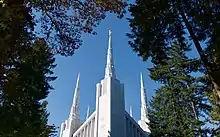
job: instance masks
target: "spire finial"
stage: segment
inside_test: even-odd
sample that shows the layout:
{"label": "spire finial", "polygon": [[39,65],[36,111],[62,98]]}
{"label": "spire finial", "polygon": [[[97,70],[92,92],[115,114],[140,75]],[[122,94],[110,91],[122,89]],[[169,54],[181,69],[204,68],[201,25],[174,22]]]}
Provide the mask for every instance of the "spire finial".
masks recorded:
{"label": "spire finial", "polygon": [[88,119],[90,114],[90,107],[88,105],[87,112],[86,119]]}
{"label": "spire finial", "polygon": [[140,73],[140,78],[141,92],[141,120],[146,121],[144,122],[149,122],[148,117],[147,111],[146,96],[146,92],[144,86],[144,82],[142,73]]}
{"label": "spire finial", "polygon": [[140,78],[141,90],[143,88],[144,90],[144,82],[142,72],[140,72]]}
{"label": "spire finial", "polygon": [[69,118],[71,119],[76,118],[74,119],[79,119],[79,87],[80,73],[78,73],[77,82],[76,80],[76,85],[74,93],[73,102],[71,109],[70,115]]}
{"label": "spire finial", "polygon": [[130,106],[130,116],[133,117],[132,106]]}
{"label": "spire finial", "polygon": [[74,95],[73,101],[73,105],[77,105],[79,102],[79,92],[78,94],[79,90],[79,83],[80,77],[80,73],[78,73],[76,84]]}
{"label": "spire finial", "polygon": [[113,77],[115,78],[115,73],[113,60],[112,53],[112,31],[113,30],[109,29],[108,44],[107,58],[107,62],[105,72],[105,77],[110,77],[108,76]]}

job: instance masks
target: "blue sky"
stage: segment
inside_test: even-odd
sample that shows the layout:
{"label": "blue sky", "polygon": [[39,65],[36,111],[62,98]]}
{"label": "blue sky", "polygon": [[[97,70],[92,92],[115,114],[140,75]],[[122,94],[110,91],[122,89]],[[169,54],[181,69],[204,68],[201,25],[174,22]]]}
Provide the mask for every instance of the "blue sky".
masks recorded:
{"label": "blue sky", "polygon": [[94,36],[86,34],[87,35],[83,35],[83,46],[77,50],[75,54],[71,57],[56,57],[56,62],[57,66],[54,70],[56,76],[58,76],[57,80],[51,83],[54,88],[47,99],[49,104],[48,105],[48,111],[50,112],[49,121],[50,124],[55,124],[56,126],[60,126],[61,122],[68,118],[70,111],[77,75],[80,71],[80,110],[81,118],[85,120],[87,108],[88,104],[93,112],[95,105],[95,86],[100,80],[104,78],[104,70],[106,63],[106,59],[108,36],[108,29],[111,28],[113,32],[112,31],[113,47],[113,55],[117,78],[125,85],[125,98],[126,110],[128,110],[131,105],[133,109],[133,116],[137,121],[140,117],[140,84],[139,75],[141,71],[143,73],[148,99],[149,100],[154,93],[154,89],[158,88],[158,84],[153,81],[148,77],[149,73],[146,69],[152,66],[149,62],[143,62],[140,57],[137,56],[128,45],[128,38],[124,35],[129,32],[129,25],[127,19],[117,19],[115,15],[110,15],[96,28],[98,35]]}

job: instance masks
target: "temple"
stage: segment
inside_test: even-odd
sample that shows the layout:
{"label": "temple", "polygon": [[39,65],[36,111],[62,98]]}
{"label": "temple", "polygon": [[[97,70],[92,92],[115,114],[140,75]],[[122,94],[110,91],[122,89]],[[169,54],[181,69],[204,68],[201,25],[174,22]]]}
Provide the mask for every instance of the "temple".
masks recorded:
{"label": "temple", "polygon": [[140,73],[140,83],[141,105],[141,116],[139,121],[137,122],[133,119],[132,114],[132,107],[129,114],[125,109],[124,86],[117,78],[115,73],[115,69],[113,60],[112,45],[112,32],[113,31],[109,30],[107,57],[107,61],[105,69],[105,75],[103,80],[96,84],[96,102],[95,111],[90,114],[88,106],[86,120],[84,121],[80,120],[79,106],[80,106],[79,96],[80,92],[79,82],[80,80],[80,75],[78,75],[73,99],[73,103],[71,107],[69,118],[61,124],[60,133],[60,137],[148,137],[150,133],[149,125],[149,121],[147,112],[146,93],[144,86],[143,76]]}

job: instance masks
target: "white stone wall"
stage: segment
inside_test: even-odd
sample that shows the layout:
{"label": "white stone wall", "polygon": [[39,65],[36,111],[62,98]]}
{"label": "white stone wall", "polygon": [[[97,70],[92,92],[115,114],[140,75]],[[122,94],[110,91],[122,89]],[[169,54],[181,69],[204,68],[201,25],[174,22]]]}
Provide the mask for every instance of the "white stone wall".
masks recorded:
{"label": "white stone wall", "polygon": [[131,116],[125,111],[126,123],[126,137],[148,137],[147,133],[144,131],[143,130]]}
{"label": "white stone wall", "polygon": [[96,112],[94,112],[79,128],[72,136],[73,137],[94,137],[94,132],[95,122],[95,118]]}
{"label": "white stone wall", "polygon": [[125,128],[125,117],[124,113],[125,109],[124,98],[124,89],[123,84],[121,84],[119,80],[116,79],[111,77],[108,77],[101,81],[101,94],[99,98],[98,97],[99,102],[98,113],[98,122],[97,127],[98,127],[97,131],[98,133],[98,137],[126,137]]}
{"label": "white stone wall", "polygon": [[120,81],[116,79],[112,79],[111,92],[111,113],[110,111],[111,117],[111,132],[111,137],[126,137],[125,120],[125,114],[124,116],[125,108],[124,91],[124,86]]}
{"label": "white stone wall", "polygon": [[98,97],[99,103],[99,107],[97,108],[98,110],[98,122],[97,127],[98,137],[108,137],[109,135],[108,131],[110,131],[110,106],[109,108],[110,104],[110,86],[108,81],[106,80],[102,80],[101,83],[101,93],[99,99]]}

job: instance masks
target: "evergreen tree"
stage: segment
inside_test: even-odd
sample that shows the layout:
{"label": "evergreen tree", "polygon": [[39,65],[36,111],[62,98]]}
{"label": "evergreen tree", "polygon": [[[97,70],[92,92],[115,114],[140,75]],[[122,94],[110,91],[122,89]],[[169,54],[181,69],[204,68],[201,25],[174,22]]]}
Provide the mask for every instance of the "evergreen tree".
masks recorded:
{"label": "evergreen tree", "polygon": [[[211,120],[209,117],[209,120],[208,120],[211,126],[211,130],[209,132],[212,136],[210,137],[220,137],[220,108],[219,104],[216,104],[215,100],[216,100],[215,98],[216,96],[212,94],[212,83],[208,77],[206,76],[208,75],[204,75],[200,77],[199,77],[197,81],[199,81],[201,85],[201,88],[207,93],[205,94],[209,96],[209,102],[208,100],[209,104],[211,101],[212,107],[212,111],[210,113]],[[204,71],[202,68],[200,71]]]}
{"label": "evergreen tree", "polygon": [[[125,3],[121,1],[110,1],[88,0],[84,1],[78,0],[73,0],[69,1],[61,0],[0,0],[0,120],[0,136],[7,137],[13,136],[24,137],[42,137],[52,135],[54,132],[54,126],[47,125],[47,120],[48,114],[46,110],[46,102],[41,103],[47,96],[52,87],[48,83],[56,78],[51,77],[54,59],[52,52],[67,56],[72,55],[77,48],[82,45],[81,35],[84,31],[86,33],[97,34],[93,29],[95,27],[105,18],[108,11],[115,13],[121,16],[124,12]],[[34,45],[32,41],[36,41]]]}
{"label": "evergreen tree", "polygon": [[51,69],[55,67],[54,63],[55,59],[52,54],[45,41],[39,38],[32,46],[23,47],[23,52],[16,58],[10,62],[4,65],[4,78],[1,82],[0,93],[0,136],[3,137],[47,137],[52,135],[56,131],[54,126],[47,125],[47,120],[48,114],[46,110],[46,105],[47,103],[43,101],[47,96],[52,88],[49,83],[57,78],[50,75],[54,74]]}
{"label": "evergreen tree", "polygon": [[[46,102],[44,100],[52,88],[48,83],[56,78],[55,77],[51,77],[54,60],[52,52],[67,56],[73,55],[74,51],[82,45],[81,35],[84,31],[86,33],[97,34],[93,29],[95,27],[105,18],[108,11],[118,14],[119,16],[123,15],[126,3],[121,1],[110,1],[88,0],[84,1],[78,0],[52,0],[0,0],[0,120],[0,136],[3,137],[47,137],[51,135],[55,132],[54,126],[47,125],[47,120],[48,114],[46,110]],[[32,41],[36,41],[34,45]]]}
{"label": "evergreen tree", "polygon": [[200,120],[202,119],[200,118],[208,115],[211,107],[207,103],[208,98],[205,94],[206,92],[204,91],[203,84],[200,84],[197,78],[191,76],[191,72],[197,71],[201,61],[194,59],[190,59],[186,56],[186,52],[189,51],[189,47],[186,46],[182,47],[178,44],[173,44],[172,46],[167,48],[167,59],[163,60],[164,64],[155,64],[153,68],[150,68],[150,77],[154,80],[162,84],[160,88],[156,90],[155,96],[150,103],[149,117],[151,122],[150,125],[152,132],[152,136],[157,137],[180,137],[205,136],[208,130],[200,128],[205,124],[205,121]]}
{"label": "evergreen tree", "polygon": [[196,0],[198,1],[190,0],[136,0],[136,3],[130,6],[129,11],[131,12],[132,18],[128,21],[130,21],[131,33],[127,35],[131,38],[130,44],[133,49],[145,60],[150,56],[154,63],[162,63],[164,57],[166,59],[165,49],[174,41],[178,41],[180,45],[184,45],[184,39],[188,39],[195,47],[206,69],[207,74],[212,83],[213,89],[213,95],[216,95],[215,100],[216,104],[220,104],[220,70],[219,72],[220,64],[220,38],[219,40],[220,32],[220,5],[220,1]]}

